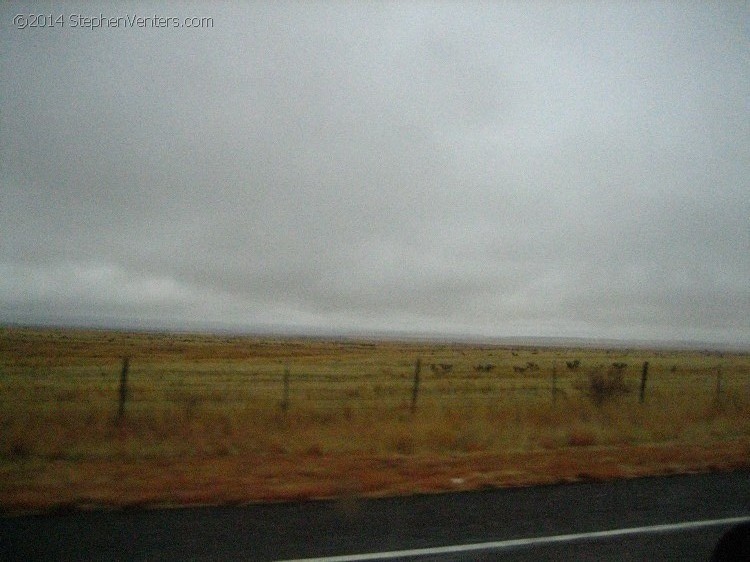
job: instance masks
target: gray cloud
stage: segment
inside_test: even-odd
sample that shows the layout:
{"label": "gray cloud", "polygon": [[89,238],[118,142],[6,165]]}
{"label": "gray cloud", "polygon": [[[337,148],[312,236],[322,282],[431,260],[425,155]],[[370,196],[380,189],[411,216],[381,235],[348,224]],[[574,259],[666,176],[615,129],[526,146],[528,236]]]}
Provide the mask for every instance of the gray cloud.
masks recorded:
{"label": "gray cloud", "polygon": [[0,105],[0,322],[88,322],[178,327],[199,322],[250,329],[269,325],[310,330],[390,330],[494,336],[522,335],[681,339],[750,345],[750,141],[747,7],[741,3],[716,5],[669,3],[370,4],[268,2],[248,5],[65,5],[60,14],[197,16],[214,17],[212,29],[14,29],[12,15],[42,10],[10,2],[2,5]]}

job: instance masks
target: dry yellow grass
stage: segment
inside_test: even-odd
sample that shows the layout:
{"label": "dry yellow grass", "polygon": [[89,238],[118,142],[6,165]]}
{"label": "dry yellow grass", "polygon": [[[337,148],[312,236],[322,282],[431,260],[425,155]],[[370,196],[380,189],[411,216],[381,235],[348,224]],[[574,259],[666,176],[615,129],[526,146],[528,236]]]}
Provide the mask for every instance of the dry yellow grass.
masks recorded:
{"label": "dry yellow grass", "polygon": [[[259,501],[358,494],[376,495],[534,483],[750,466],[750,355],[646,350],[547,349],[437,344],[266,339],[240,337],[4,328],[0,329],[0,507],[7,511],[67,506]],[[623,380],[629,391],[598,404],[587,395],[590,373],[611,371],[613,363],[622,363]],[[120,367],[124,356],[131,357],[125,419],[117,420]],[[416,359],[422,362],[416,412],[410,411]],[[649,361],[645,404],[638,401],[642,362]],[[288,408],[284,412],[284,372],[289,371]],[[581,364],[576,370],[566,366],[576,360]]]}

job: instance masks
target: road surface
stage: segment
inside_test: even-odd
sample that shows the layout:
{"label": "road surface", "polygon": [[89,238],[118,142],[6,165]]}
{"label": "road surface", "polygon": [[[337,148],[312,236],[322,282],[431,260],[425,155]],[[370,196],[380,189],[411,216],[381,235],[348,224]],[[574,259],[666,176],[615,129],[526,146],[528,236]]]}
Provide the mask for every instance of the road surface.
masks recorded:
{"label": "road surface", "polygon": [[599,482],[371,500],[344,500],[243,506],[91,512],[0,518],[0,560],[241,560],[262,561],[316,559],[330,562],[349,560],[434,560],[438,561],[491,560],[653,560],[706,561],[723,533],[741,521],[750,521],[750,471],[721,474],[688,475],[605,482]]}

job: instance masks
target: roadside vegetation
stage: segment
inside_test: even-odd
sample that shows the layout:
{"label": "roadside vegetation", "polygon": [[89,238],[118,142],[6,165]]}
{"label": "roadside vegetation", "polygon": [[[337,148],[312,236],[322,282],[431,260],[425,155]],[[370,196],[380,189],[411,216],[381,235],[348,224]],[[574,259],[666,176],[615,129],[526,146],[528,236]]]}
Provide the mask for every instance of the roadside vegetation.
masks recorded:
{"label": "roadside vegetation", "polygon": [[[7,511],[56,507],[260,501],[369,494],[377,495],[746,467],[750,466],[750,354],[699,351],[562,349],[409,343],[266,339],[193,335],[1,328],[0,343],[0,507]],[[124,357],[129,358],[124,386],[122,374]]]}

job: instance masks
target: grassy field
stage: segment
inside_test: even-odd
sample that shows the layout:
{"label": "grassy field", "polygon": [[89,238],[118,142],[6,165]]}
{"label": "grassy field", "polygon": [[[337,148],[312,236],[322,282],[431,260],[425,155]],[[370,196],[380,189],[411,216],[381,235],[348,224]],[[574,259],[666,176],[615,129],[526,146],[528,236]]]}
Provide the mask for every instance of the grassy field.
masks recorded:
{"label": "grassy field", "polygon": [[[0,328],[0,510],[11,512],[56,508],[264,501],[421,492],[750,467],[750,354],[687,351],[574,349],[355,341],[331,341],[146,333]],[[123,417],[118,417],[122,358],[129,357],[127,393]],[[649,362],[643,403],[640,388],[644,362]]]}

